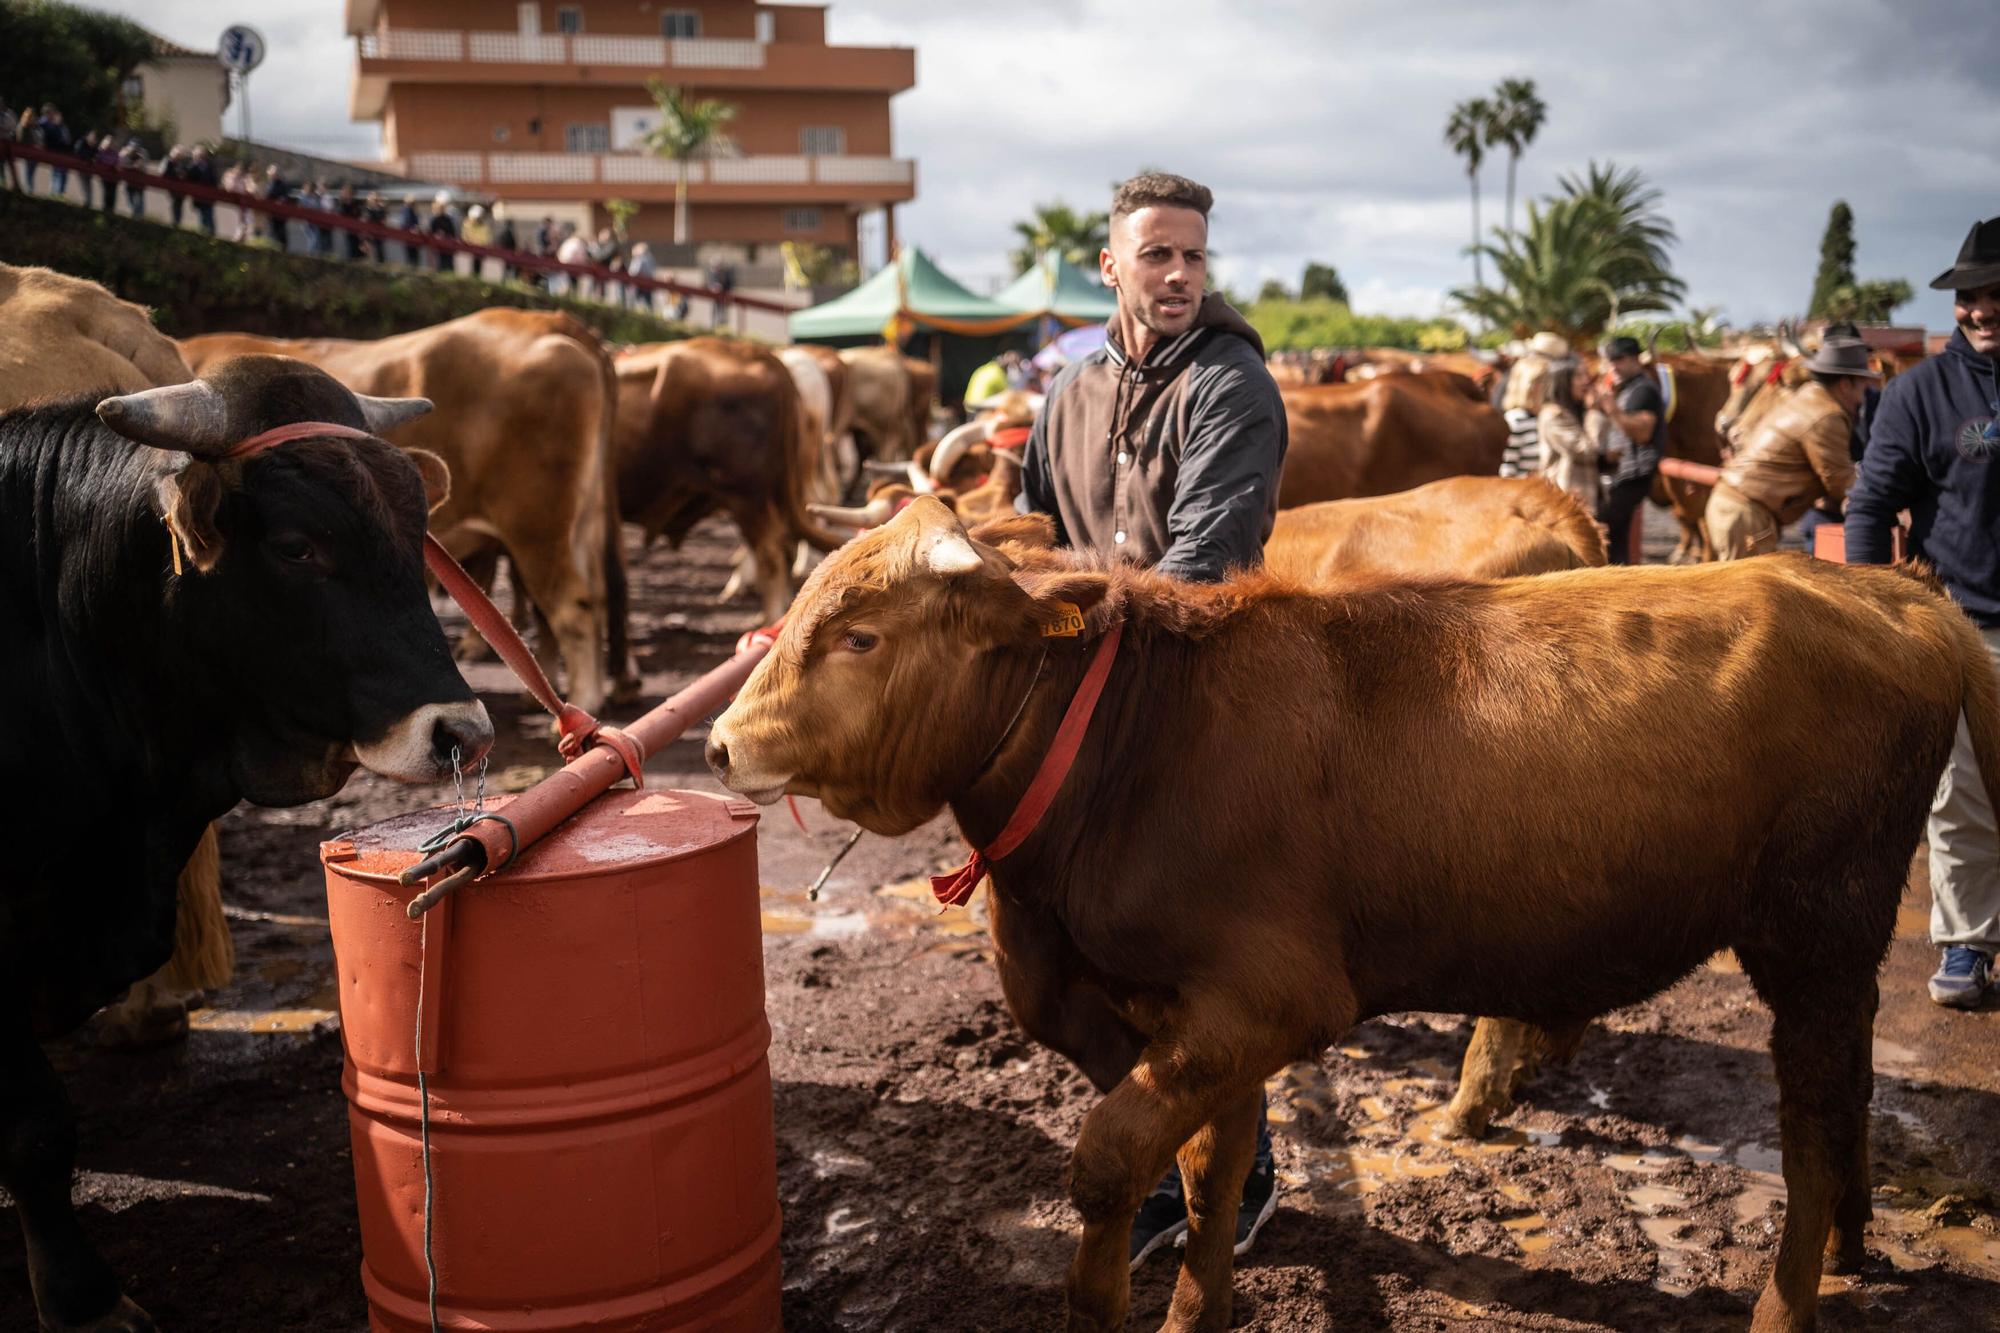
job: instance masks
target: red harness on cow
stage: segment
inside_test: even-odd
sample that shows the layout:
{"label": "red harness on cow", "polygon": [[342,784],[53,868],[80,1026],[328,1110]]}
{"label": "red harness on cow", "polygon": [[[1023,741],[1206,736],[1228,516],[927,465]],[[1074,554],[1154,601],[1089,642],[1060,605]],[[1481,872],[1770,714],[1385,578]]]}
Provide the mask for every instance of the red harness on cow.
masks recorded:
{"label": "red harness on cow", "polygon": [[[593,744],[604,744],[619,756],[636,786],[643,786],[642,768],[645,756],[637,740],[618,728],[601,724],[585,710],[563,701],[513,627],[431,532],[425,531],[424,556],[426,566],[486,640],[544,708],[557,718],[559,752],[566,761],[573,761]],[[329,422],[296,422],[264,431],[232,445],[219,456],[231,460],[252,457],[281,445],[304,438],[375,439],[368,431]]]}
{"label": "red harness on cow", "polygon": [[967,862],[956,870],[929,877],[937,900],[948,906],[963,905],[990,870],[990,863],[1007,857],[1035,831],[1073,765],[1118,650],[1124,626],[1122,621],[1113,625],[1100,641],[1044,759],[1000,835],[984,849],[974,849]]}

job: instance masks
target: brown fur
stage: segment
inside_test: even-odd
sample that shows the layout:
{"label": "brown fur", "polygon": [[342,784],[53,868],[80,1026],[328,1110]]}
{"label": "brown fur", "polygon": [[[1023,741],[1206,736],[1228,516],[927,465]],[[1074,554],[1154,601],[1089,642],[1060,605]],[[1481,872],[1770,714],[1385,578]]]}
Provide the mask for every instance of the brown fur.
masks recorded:
{"label": "brown fur", "polygon": [[432,398],[437,410],[392,432],[392,444],[429,449],[444,459],[455,482],[452,498],[432,519],[432,529],[459,558],[503,549],[560,646],[570,701],[591,712],[600,708],[608,694],[606,665],[611,622],[623,614],[623,568],[615,528],[608,524],[618,499],[607,453],[614,405],[608,363],[596,334],[567,315],[492,308],[438,326],[371,342],[334,339],[283,340],[240,334],[214,334],[183,340],[182,348],[197,370],[225,356],[258,352],[294,356],[319,366],[359,393]]}
{"label": "brown fur", "polygon": [[1392,374],[1365,381],[1282,390],[1290,441],[1278,492],[1281,509],[1324,501],[1396,493],[1449,475],[1495,475],[1508,438],[1504,419],[1484,402],[1468,400],[1452,375]]}
{"label": "brown fur", "polygon": [[1568,494],[1542,478],[1452,477],[1394,495],[1326,502],[1280,511],[1265,547],[1265,565],[1275,573],[1313,584],[1386,575],[1452,575],[1475,578],[1504,578],[1605,564],[1604,540],[1593,518]]}
{"label": "brown fur", "polygon": [[847,368],[852,427],[869,457],[884,461],[909,460],[929,436],[929,411],[935,394],[935,373],[927,363],[899,355],[892,347],[880,346],[846,350],[839,354]]}
{"label": "brown fur", "polygon": [[[787,789],[884,834],[912,829],[948,803],[974,846],[994,839],[1038,765],[1101,632],[1122,620],[1125,641],[1073,768],[1038,831],[992,870],[990,901],[1000,977],[1011,1009],[1028,1033],[1072,1058],[1107,1096],[1085,1119],[1069,1173],[1084,1232],[1067,1281],[1071,1328],[1118,1329],[1127,1314],[1127,1235],[1137,1205],[1177,1153],[1188,1180],[1192,1235],[1168,1327],[1225,1328],[1230,1316],[1229,1239],[1263,1079],[1288,1061],[1312,1058],[1361,1018],[1404,1009],[1482,1012],[1564,1029],[1660,991],[1719,949],[1732,947],[1771,1009],[1788,1209],[1777,1264],[1754,1317],[1762,1333],[1812,1326],[1822,1263],[1857,1264],[1869,1209],[1866,1110],[1876,971],[1888,946],[1905,873],[1963,710],[1990,787],[2000,775],[2000,711],[1990,659],[1958,608],[1904,572],[1777,557],[1690,569],[1586,570],[1486,583],[1384,578],[1321,594],[1267,573],[1202,588],[1045,549],[1047,520],[1006,519],[972,546],[944,506],[921,498],[891,524],[861,536],[814,572],[776,646],[711,732],[709,758],[728,785],[768,800]],[[1629,761],[1631,719],[1669,715],[1697,742],[1674,754],[1689,780],[1663,789]],[[1063,602],[1084,608],[1085,638],[1044,639]]]}
{"label": "brown fur", "polygon": [[[1716,416],[1729,395],[1729,364],[1697,354],[1662,354],[1659,359],[1674,370],[1678,400],[1665,445],[1664,456],[1710,465],[1720,465],[1722,439],[1716,428]],[[1712,487],[1656,475],[1650,499],[1672,509],[1682,532],[1670,562],[1691,563],[1712,559],[1713,550],[1704,525],[1704,515]]]}

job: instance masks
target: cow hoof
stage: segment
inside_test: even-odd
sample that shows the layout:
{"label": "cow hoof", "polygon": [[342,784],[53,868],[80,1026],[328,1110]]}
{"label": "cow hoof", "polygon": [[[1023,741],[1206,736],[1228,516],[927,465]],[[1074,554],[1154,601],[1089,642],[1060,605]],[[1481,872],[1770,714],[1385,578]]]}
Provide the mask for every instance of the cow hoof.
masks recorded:
{"label": "cow hoof", "polygon": [[[104,1049],[135,1052],[171,1045],[185,1040],[189,1031],[188,1006],[178,998],[128,1013],[120,1009],[109,1010],[99,1022],[95,1036],[97,1044]],[[105,1327],[117,1328],[123,1326],[114,1324]]]}
{"label": "cow hoof", "polygon": [[614,705],[628,705],[636,702],[642,695],[642,682],[639,676],[637,674],[621,677],[613,684],[609,697],[609,702]]}
{"label": "cow hoof", "polygon": [[100,1319],[76,1325],[54,1322],[45,1318],[40,1321],[41,1333],[157,1333],[157,1325],[147,1313],[128,1297],[121,1296],[116,1306]]}

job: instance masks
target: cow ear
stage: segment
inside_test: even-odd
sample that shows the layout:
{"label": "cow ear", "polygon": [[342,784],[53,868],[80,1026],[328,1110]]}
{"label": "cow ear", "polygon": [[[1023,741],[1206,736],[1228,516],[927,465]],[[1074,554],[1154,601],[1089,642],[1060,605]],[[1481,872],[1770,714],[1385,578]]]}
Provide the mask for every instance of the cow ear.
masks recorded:
{"label": "cow ear", "polygon": [[1055,543],[1054,524],[1048,514],[1034,513],[1009,515],[987,521],[972,529],[969,534],[973,541],[990,546],[999,547],[1010,543],[1024,549],[1035,550],[1053,549]]}
{"label": "cow ear", "polygon": [[179,471],[157,481],[156,492],[171,536],[198,570],[205,573],[213,569],[223,553],[223,539],[216,521],[224,489],[215,466],[196,460]]}
{"label": "cow ear", "polygon": [[1077,615],[1087,616],[1107,595],[1111,576],[1104,570],[1064,569],[1043,570],[1019,569],[1012,576],[1016,584],[1029,595],[1033,621],[1043,634],[1058,634],[1075,624]]}
{"label": "cow ear", "polygon": [[416,465],[423,482],[429,512],[433,514],[448,500],[451,488],[451,480],[448,466],[440,456],[420,448],[409,448],[404,451]]}

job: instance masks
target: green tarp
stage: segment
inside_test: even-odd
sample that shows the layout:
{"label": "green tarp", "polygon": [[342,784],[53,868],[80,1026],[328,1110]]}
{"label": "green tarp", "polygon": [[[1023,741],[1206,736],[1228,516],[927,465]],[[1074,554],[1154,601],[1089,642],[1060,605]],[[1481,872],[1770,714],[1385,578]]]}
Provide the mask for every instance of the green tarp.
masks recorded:
{"label": "green tarp", "polygon": [[927,330],[970,336],[997,334],[1027,324],[1036,316],[970,292],[944,273],[922,251],[906,245],[893,263],[847,294],[789,316],[789,333],[796,342],[876,336],[897,343],[914,331]]}
{"label": "green tarp", "polygon": [[1108,321],[1116,314],[1117,305],[1115,293],[1093,281],[1081,267],[1053,253],[1044,255],[1040,262],[993,297],[998,304],[1035,316],[1050,316],[1071,327]]}

